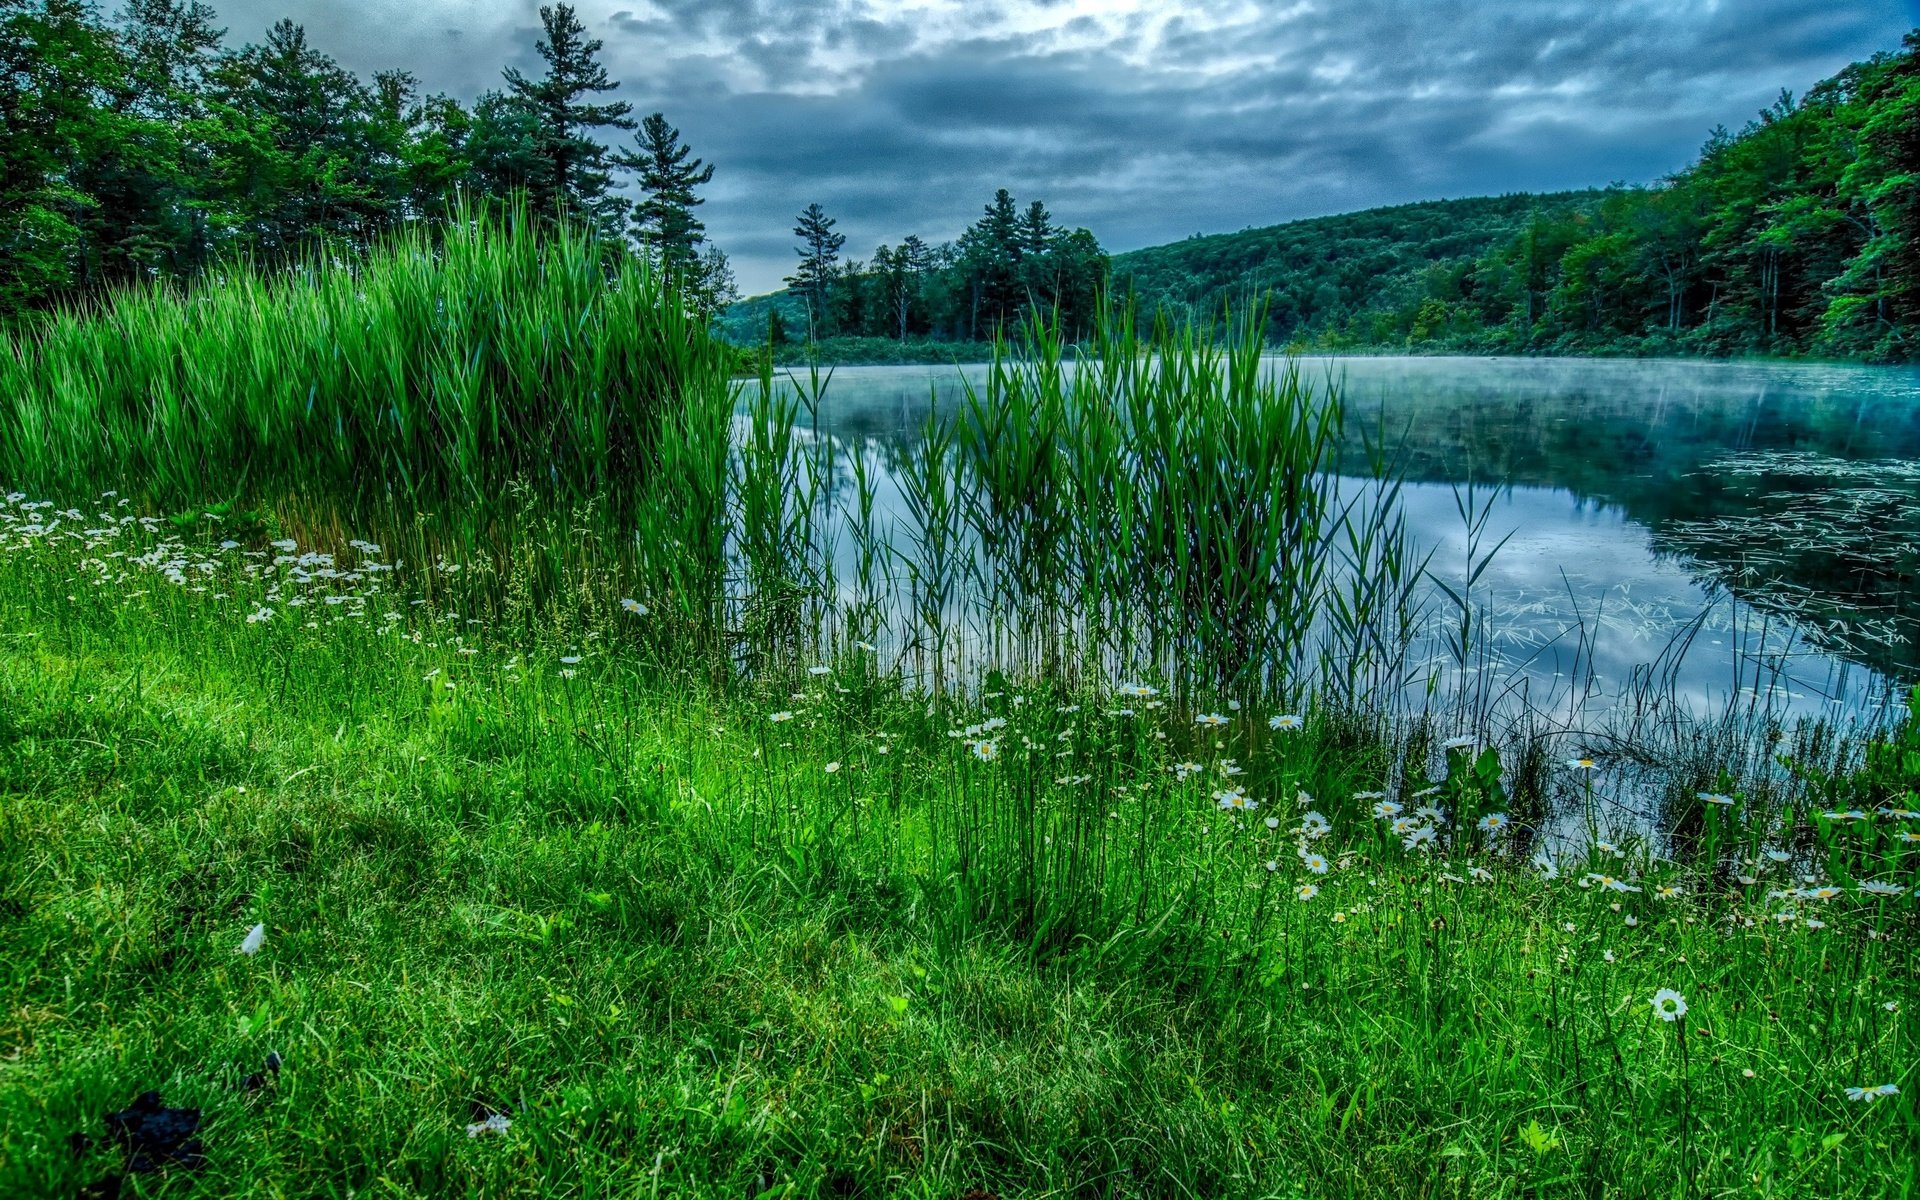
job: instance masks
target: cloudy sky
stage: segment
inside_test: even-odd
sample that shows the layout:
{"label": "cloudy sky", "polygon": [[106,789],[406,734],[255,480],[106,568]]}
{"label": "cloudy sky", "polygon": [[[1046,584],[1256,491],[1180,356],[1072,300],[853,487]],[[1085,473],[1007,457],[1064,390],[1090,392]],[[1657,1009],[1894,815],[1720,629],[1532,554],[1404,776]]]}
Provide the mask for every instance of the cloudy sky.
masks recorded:
{"label": "cloudy sky", "polygon": [[[579,0],[575,7],[605,47],[602,58],[639,114],[662,109],[717,172],[703,215],[749,294],[776,288],[793,263],[793,214],[816,200],[838,219],[854,256],[913,232],[936,241],[957,236],[998,186],[1047,203],[1062,222],[1088,226],[1113,251],[1296,218],[1426,198],[1649,181],[1685,163],[1716,123],[1738,127],[1786,86],[1798,92],[1853,60],[1897,44],[1920,20],[1920,0]],[[285,16],[306,25],[312,43],[364,77],[387,66],[412,69],[426,88],[468,99],[496,85],[506,64],[537,75],[538,5],[530,0],[211,0],[236,44]]]}

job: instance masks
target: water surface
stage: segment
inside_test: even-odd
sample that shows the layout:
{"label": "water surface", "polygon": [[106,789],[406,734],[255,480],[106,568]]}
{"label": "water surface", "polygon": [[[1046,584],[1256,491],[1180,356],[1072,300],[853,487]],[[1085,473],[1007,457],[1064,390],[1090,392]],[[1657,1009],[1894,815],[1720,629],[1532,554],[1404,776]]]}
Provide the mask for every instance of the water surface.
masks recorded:
{"label": "water surface", "polygon": [[[1364,475],[1367,442],[1390,447],[1409,485],[1403,496],[1410,527],[1439,579],[1464,579],[1470,555],[1462,502],[1492,506],[1480,546],[1505,541],[1473,591],[1491,619],[1483,669],[1513,677],[1542,695],[1619,696],[1652,683],[1702,705],[1742,696],[1801,714],[1872,705],[1920,674],[1920,370],[1826,365],[1468,358],[1301,359],[1307,377],[1343,389],[1350,411],[1340,470]],[[863,453],[882,476],[879,509],[906,527],[885,464],[916,439],[931,406],[949,414],[962,406],[963,379],[984,387],[986,367],[842,367],[832,374],[818,426],[843,454]],[[1437,637],[1447,606],[1436,603],[1435,670],[1443,669]]]}

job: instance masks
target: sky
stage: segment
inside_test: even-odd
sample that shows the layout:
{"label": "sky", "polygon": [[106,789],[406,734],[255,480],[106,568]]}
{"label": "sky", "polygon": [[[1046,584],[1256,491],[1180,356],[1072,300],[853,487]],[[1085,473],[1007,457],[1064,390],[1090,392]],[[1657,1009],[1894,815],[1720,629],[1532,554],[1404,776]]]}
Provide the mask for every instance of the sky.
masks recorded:
{"label": "sky", "polygon": [[[1797,93],[1920,26],[1920,0],[580,0],[575,5],[636,116],[661,110],[716,172],[701,213],[712,239],[730,255],[745,295],[776,289],[795,262],[794,214],[816,201],[838,220],[853,258],[915,232],[934,243],[956,237],[1000,187],[1045,202],[1061,223],[1090,228],[1112,252],[1294,219],[1431,198],[1650,182],[1688,162],[1716,124],[1738,129],[1786,87]],[[538,75],[539,5],[521,0],[210,0],[237,46],[284,16],[306,26],[312,44],[365,78],[386,67],[412,69],[425,88],[468,100],[499,84],[506,65]]]}

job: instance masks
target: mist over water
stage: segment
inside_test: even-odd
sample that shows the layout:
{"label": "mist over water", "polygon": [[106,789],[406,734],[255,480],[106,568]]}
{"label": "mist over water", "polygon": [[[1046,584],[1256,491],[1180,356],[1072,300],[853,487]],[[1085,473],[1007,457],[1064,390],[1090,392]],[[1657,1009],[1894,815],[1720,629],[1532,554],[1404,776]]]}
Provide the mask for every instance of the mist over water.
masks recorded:
{"label": "mist over water", "polygon": [[[1432,576],[1457,587],[1496,544],[1470,594],[1485,619],[1480,647],[1466,669],[1539,707],[1591,714],[1652,686],[1702,711],[1736,698],[1784,715],[1870,715],[1920,675],[1920,593],[1920,370],[1820,365],[1533,359],[1345,358],[1301,360],[1302,374],[1318,387],[1339,386],[1349,411],[1339,460],[1343,490],[1368,489],[1366,445],[1386,446],[1406,481],[1399,503]],[[951,417],[964,409],[966,383],[985,389],[986,367],[841,367],[832,373],[816,421],[838,458],[827,504],[837,505],[850,455],[861,454],[876,478],[879,524],[901,538],[909,525],[891,467],[917,440],[930,410]],[[1443,648],[1457,609],[1434,583],[1416,656],[1426,676],[1457,685],[1461,668]],[[1486,517],[1471,539],[1463,504]],[[847,546],[836,549],[845,576]]]}

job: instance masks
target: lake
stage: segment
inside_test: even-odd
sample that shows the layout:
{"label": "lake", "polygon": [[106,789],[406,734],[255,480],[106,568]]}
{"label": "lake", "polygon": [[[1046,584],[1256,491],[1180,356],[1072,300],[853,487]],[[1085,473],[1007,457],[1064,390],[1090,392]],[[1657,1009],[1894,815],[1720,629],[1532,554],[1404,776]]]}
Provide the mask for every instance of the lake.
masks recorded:
{"label": "lake", "polygon": [[[1920,674],[1920,370],[1821,365],[1533,359],[1341,358],[1301,360],[1303,374],[1342,389],[1349,405],[1340,470],[1364,476],[1368,441],[1391,448],[1408,483],[1402,499],[1410,528],[1435,577],[1458,584],[1469,568],[1464,499],[1489,507],[1480,547],[1503,543],[1472,591],[1488,619],[1485,660],[1472,667],[1524,682],[1538,702],[1603,705],[1653,683],[1697,706],[1744,698],[1793,714],[1872,710]],[[887,466],[916,439],[931,404],[951,413],[963,404],[962,377],[983,386],[986,367],[839,367],[831,376],[817,426],[840,457],[862,454],[879,477],[878,509],[904,521]],[[1436,636],[1450,606],[1436,602],[1430,610]]]}

